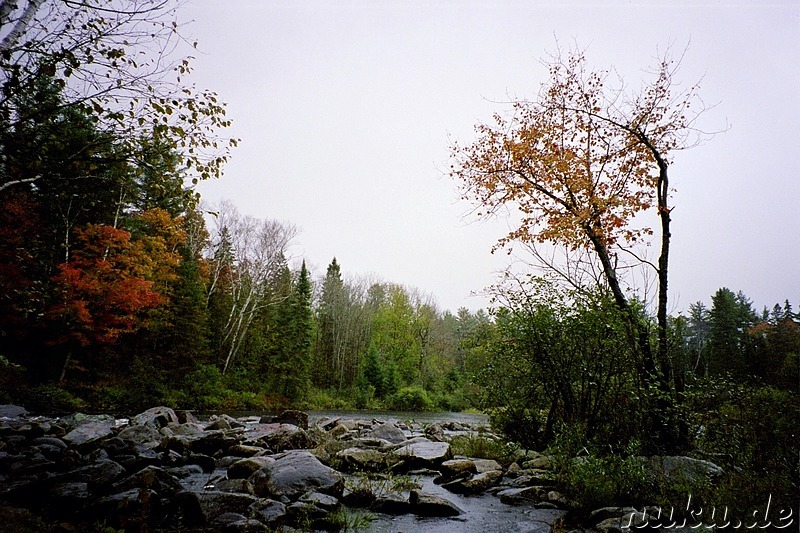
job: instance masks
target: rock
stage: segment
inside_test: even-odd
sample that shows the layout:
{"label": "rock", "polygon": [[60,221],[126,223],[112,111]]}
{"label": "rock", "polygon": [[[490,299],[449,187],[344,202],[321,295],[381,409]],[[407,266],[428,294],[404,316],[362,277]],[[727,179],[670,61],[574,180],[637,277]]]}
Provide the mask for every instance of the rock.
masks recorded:
{"label": "rock", "polygon": [[137,425],[131,426],[124,429],[117,434],[118,438],[124,441],[129,441],[138,444],[140,444],[146,448],[151,449],[156,448],[161,442],[164,437],[153,425]]}
{"label": "rock", "polygon": [[412,506],[408,499],[397,493],[390,493],[376,498],[370,507],[373,511],[387,514],[396,515],[407,514],[412,512]]}
{"label": "rock", "polygon": [[336,497],[318,492],[311,492],[305,494],[298,499],[299,503],[311,504],[331,512],[341,506],[341,502]]}
{"label": "rock", "polygon": [[265,457],[252,457],[238,460],[229,466],[227,472],[228,478],[235,479],[240,478],[244,479],[248,478],[256,471],[276,461],[271,457],[263,456]]}
{"label": "rock", "polygon": [[343,463],[342,467],[348,471],[380,471],[386,467],[386,454],[373,449],[352,448],[348,448],[338,452],[335,457]]}
{"label": "rock", "polygon": [[247,509],[247,514],[269,526],[273,527],[282,524],[285,520],[287,514],[287,510],[285,504],[271,499],[261,499],[253,504]]}
{"label": "rock", "polygon": [[299,427],[291,424],[273,423],[267,424],[259,424],[247,429],[245,433],[245,444],[264,447],[280,452],[286,450],[310,448],[312,444],[306,432]]}
{"label": "rock", "polygon": [[0,418],[17,418],[25,416],[29,413],[24,407],[13,405],[0,405]]}
{"label": "rock", "polygon": [[427,426],[424,431],[425,436],[432,441],[441,442],[445,440],[445,436],[443,427],[439,424],[435,423]]}
{"label": "rock", "polygon": [[475,472],[479,474],[492,471],[503,471],[502,467],[497,461],[490,459],[475,459],[473,460],[475,467]]}
{"label": "rock", "polygon": [[253,494],[253,485],[246,479],[221,479],[214,484],[213,489],[218,491],[227,492],[233,492],[247,494]]}
{"label": "rock", "polygon": [[102,459],[94,463],[81,467],[61,475],[60,478],[72,481],[87,482],[92,489],[102,488],[109,486],[115,481],[122,477],[126,472],[124,468],[118,463],[109,459]]}
{"label": "rock", "polygon": [[540,502],[546,495],[545,491],[542,487],[534,486],[529,487],[504,489],[496,494],[502,503],[509,505],[520,505]]}
{"label": "rock", "polygon": [[307,413],[297,410],[285,410],[280,415],[272,417],[266,416],[262,417],[260,421],[261,424],[287,424],[296,426],[304,430],[308,429],[308,424],[309,418]]}
{"label": "rock", "polygon": [[227,512],[232,512],[244,514],[249,507],[260,500],[256,497],[249,494],[233,493],[214,490],[207,490],[194,493],[197,499],[206,522],[210,522],[220,515]]}
{"label": "rock", "polygon": [[522,467],[526,469],[531,469],[550,470],[552,467],[552,461],[550,457],[542,455],[538,455],[532,459],[522,462]]}
{"label": "rock", "polygon": [[346,429],[348,428],[341,424],[337,424],[327,432],[332,438],[339,438],[343,436],[348,434],[350,430]]}
{"label": "rock", "polygon": [[113,492],[122,492],[132,489],[140,489],[145,488],[153,491],[164,497],[170,497],[183,490],[183,487],[175,476],[156,466],[149,466],[135,473],[116,484],[113,488]]}
{"label": "rock", "polygon": [[341,419],[341,417],[323,417],[316,421],[315,426],[322,430],[327,432],[334,428],[338,423]]}
{"label": "rock", "polygon": [[436,468],[452,456],[449,443],[443,442],[433,442],[426,439],[410,443],[394,450],[390,455],[402,461],[406,469],[425,468]]}
{"label": "rock", "polygon": [[706,480],[714,480],[724,473],[723,469],[717,465],[709,461],[683,456],[655,456],[647,458],[645,463],[649,470],[656,476],[664,477],[674,483],[686,483],[693,485],[704,482]]}
{"label": "rock", "polygon": [[474,475],[465,479],[461,479],[442,484],[442,487],[452,492],[460,494],[478,494],[493,486],[502,476],[502,472],[498,470],[491,470],[489,471]]}
{"label": "rock", "polygon": [[402,443],[407,440],[403,431],[393,424],[389,423],[382,423],[377,425],[370,430],[366,432],[365,436],[367,437],[381,439],[385,440],[393,444],[397,444]]}
{"label": "rock", "polygon": [[158,406],[147,410],[133,417],[130,421],[130,425],[150,425],[158,429],[159,429],[170,424],[180,425],[180,421],[174,410],[168,407]]}
{"label": "rock", "polygon": [[342,474],[324,465],[312,454],[306,450],[294,450],[277,457],[273,463],[267,465],[253,474],[250,479],[254,486],[254,491],[256,495],[263,497],[273,496],[279,498],[285,496],[292,500],[296,499],[306,492],[314,490],[339,497],[342,493],[344,484]]}
{"label": "rock", "polygon": [[415,490],[410,493],[409,500],[412,512],[418,516],[433,517],[440,517],[457,516],[463,513],[461,509],[451,502],[443,498]]}
{"label": "rock", "polygon": [[269,451],[264,448],[257,446],[253,446],[241,444],[236,444],[228,449],[227,453],[234,456],[245,457],[252,457]]}
{"label": "rock", "polygon": [[226,419],[222,418],[218,418],[210,423],[204,428],[207,430],[227,430],[231,429],[231,425]]}
{"label": "rock", "polygon": [[109,422],[88,422],[78,426],[63,437],[64,441],[73,446],[84,448],[104,438],[111,436],[115,427],[114,422]]}

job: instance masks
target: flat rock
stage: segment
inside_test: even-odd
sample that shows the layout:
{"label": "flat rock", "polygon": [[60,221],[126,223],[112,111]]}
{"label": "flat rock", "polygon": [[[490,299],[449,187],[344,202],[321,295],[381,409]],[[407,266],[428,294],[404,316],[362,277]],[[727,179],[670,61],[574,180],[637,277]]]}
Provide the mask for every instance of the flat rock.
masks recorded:
{"label": "flat rock", "polygon": [[115,426],[115,422],[88,422],[78,426],[63,437],[64,441],[73,446],[80,446],[90,444],[112,435]]}
{"label": "flat rock", "polygon": [[460,508],[448,500],[437,496],[414,490],[410,494],[409,500],[412,512],[418,516],[433,517],[440,517],[457,516],[464,513]]}
{"label": "flat rock", "polygon": [[0,418],[16,418],[24,416],[28,414],[28,411],[24,407],[13,405],[0,405]]}
{"label": "flat rock", "polygon": [[408,469],[421,468],[435,468],[452,456],[449,443],[445,442],[433,442],[426,439],[410,443],[400,447],[393,451],[391,455],[404,462]]}

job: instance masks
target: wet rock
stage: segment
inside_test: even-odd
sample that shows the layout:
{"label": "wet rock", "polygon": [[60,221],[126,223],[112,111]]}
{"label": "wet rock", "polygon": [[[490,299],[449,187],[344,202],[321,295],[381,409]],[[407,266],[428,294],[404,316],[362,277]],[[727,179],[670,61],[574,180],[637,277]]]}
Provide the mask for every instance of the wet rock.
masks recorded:
{"label": "wet rock", "polygon": [[221,479],[214,484],[214,490],[226,492],[231,492],[247,494],[254,494],[253,487],[251,483],[246,479]]}
{"label": "wet rock", "polygon": [[401,494],[391,493],[376,498],[370,507],[372,511],[393,515],[407,514],[412,512],[412,506],[408,499]]}
{"label": "wet rock", "polygon": [[537,503],[546,497],[546,492],[542,487],[534,486],[529,487],[504,489],[496,494],[502,503],[509,505],[521,505]]}
{"label": "wet rock", "polygon": [[246,513],[248,508],[260,499],[250,494],[233,493],[213,490],[208,490],[195,493],[198,502],[206,522],[210,522],[220,515],[227,512]]}
{"label": "wet rock", "polygon": [[284,523],[287,515],[287,509],[284,503],[266,498],[251,504],[247,511],[247,515],[255,518],[269,526],[276,526]]}
{"label": "wet rock", "polygon": [[123,492],[127,490],[138,488],[144,488],[154,491],[160,495],[166,497],[170,497],[183,490],[183,486],[175,476],[159,467],[153,466],[149,466],[135,473],[116,484],[113,488],[113,492]]}
{"label": "wet rock", "polygon": [[450,501],[440,497],[422,492],[414,490],[410,492],[409,500],[412,512],[418,516],[433,517],[440,517],[457,516],[463,513],[461,509]]}
{"label": "wet rock", "polygon": [[235,462],[228,467],[227,474],[228,478],[235,479],[241,478],[244,479],[249,478],[253,473],[276,460],[272,457],[263,456],[265,457],[255,457],[240,459]]}
{"label": "wet rock", "polygon": [[432,441],[441,442],[445,440],[445,435],[444,428],[440,424],[434,423],[427,426],[424,431],[424,435]]}
{"label": "wet rock", "polygon": [[371,438],[382,439],[393,444],[397,444],[402,443],[407,440],[407,439],[403,431],[393,424],[389,423],[380,423],[365,433],[365,436]]}
{"label": "wet rock", "polygon": [[308,429],[308,425],[309,419],[308,414],[302,411],[294,410],[285,410],[280,415],[272,417],[266,416],[261,418],[260,423],[263,424],[287,424],[296,426],[304,430]]}
{"label": "wet rock", "polygon": [[328,511],[333,511],[341,506],[341,502],[336,497],[318,492],[311,492],[305,494],[299,498],[299,502],[313,505]]}
{"label": "wet rock", "polygon": [[394,450],[390,455],[403,462],[405,469],[426,468],[435,468],[445,461],[452,457],[449,443],[443,442],[434,442],[424,439],[404,445]]}
{"label": "wet rock", "polygon": [[442,484],[441,486],[454,493],[463,494],[478,494],[493,486],[502,476],[502,472],[498,470],[491,470],[465,478]]}
{"label": "wet rock", "polygon": [[118,463],[109,459],[102,459],[96,462],[60,475],[58,479],[64,479],[72,481],[86,482],[95,490],[107,487],[126,474],[125,469]]}
{"label": "wet rock", "polygon": [[246,440],[245,444],[268,448],[279,452],[287,450],[304,449],[312,447],[312,443],[307,434],[304,430],[297,426],[288,424],[269,423],[271,424],[260,424],[246,430],[245,435]]}
{"label": "wet rock", "polygon": [[306,450],[294,450],[277,457],[275,461],[254,473],[250,479],[258,496],[295,499],[307,492],[314,490],[336,496],[341,496],[344,484],[342,474],[324,465],[312,454]]}
{"label": "wet rock", "polygon": [[236,444],[228,449],[227,453],[234,456],[245,457],[251,457],[268,452],[265,448],[258,446],[253,446],[241,444]]}

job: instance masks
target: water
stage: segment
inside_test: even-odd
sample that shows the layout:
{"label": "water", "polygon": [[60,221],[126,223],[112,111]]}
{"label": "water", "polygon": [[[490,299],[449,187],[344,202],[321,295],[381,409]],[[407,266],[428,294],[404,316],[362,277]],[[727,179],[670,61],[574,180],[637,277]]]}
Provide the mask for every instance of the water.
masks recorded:
{"label": "water", "polygon": [[411,421],[425,424],[437,422],[441,423],[452,422],[467,424],[475,428],[479,426],[489,426],[488,416],[481,413],[437,412],[380,411],[366,410],[323,410],[319,411],[308,411],[310,423],[311,424],[323,418],[337,418],[363,420],[377,419],[389,422],[407,422]]}
{"label": "water", "polygon": [[426,476],[418,479],[422,486],[421,491],[447,499],[465,512],[461,516],[448,518],[426,518],[409,515],[394,516],[379,514],[373,514],[375,519],[363,531],[371,533],[452,533],[456,532],[473,533],[549,533],[553,522],[565,512],[560,510],[536,509],[531,506],[512,506],[502,503],[496,496],[487,494],[471,496],[458,495],[450,492],[440,486],[433,483],[433,477]]}

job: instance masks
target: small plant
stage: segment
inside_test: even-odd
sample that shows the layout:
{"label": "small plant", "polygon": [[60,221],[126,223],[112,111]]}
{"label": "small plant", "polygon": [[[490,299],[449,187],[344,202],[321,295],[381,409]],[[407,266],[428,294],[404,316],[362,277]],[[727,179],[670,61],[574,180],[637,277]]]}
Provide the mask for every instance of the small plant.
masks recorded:
{"label": "small plant", "polygon": [[430,411],[433,407],[433,403],[425,390],[418,386],[411,386],[402,388],[386,399],[386,405],[391,409],[399,411]]}

